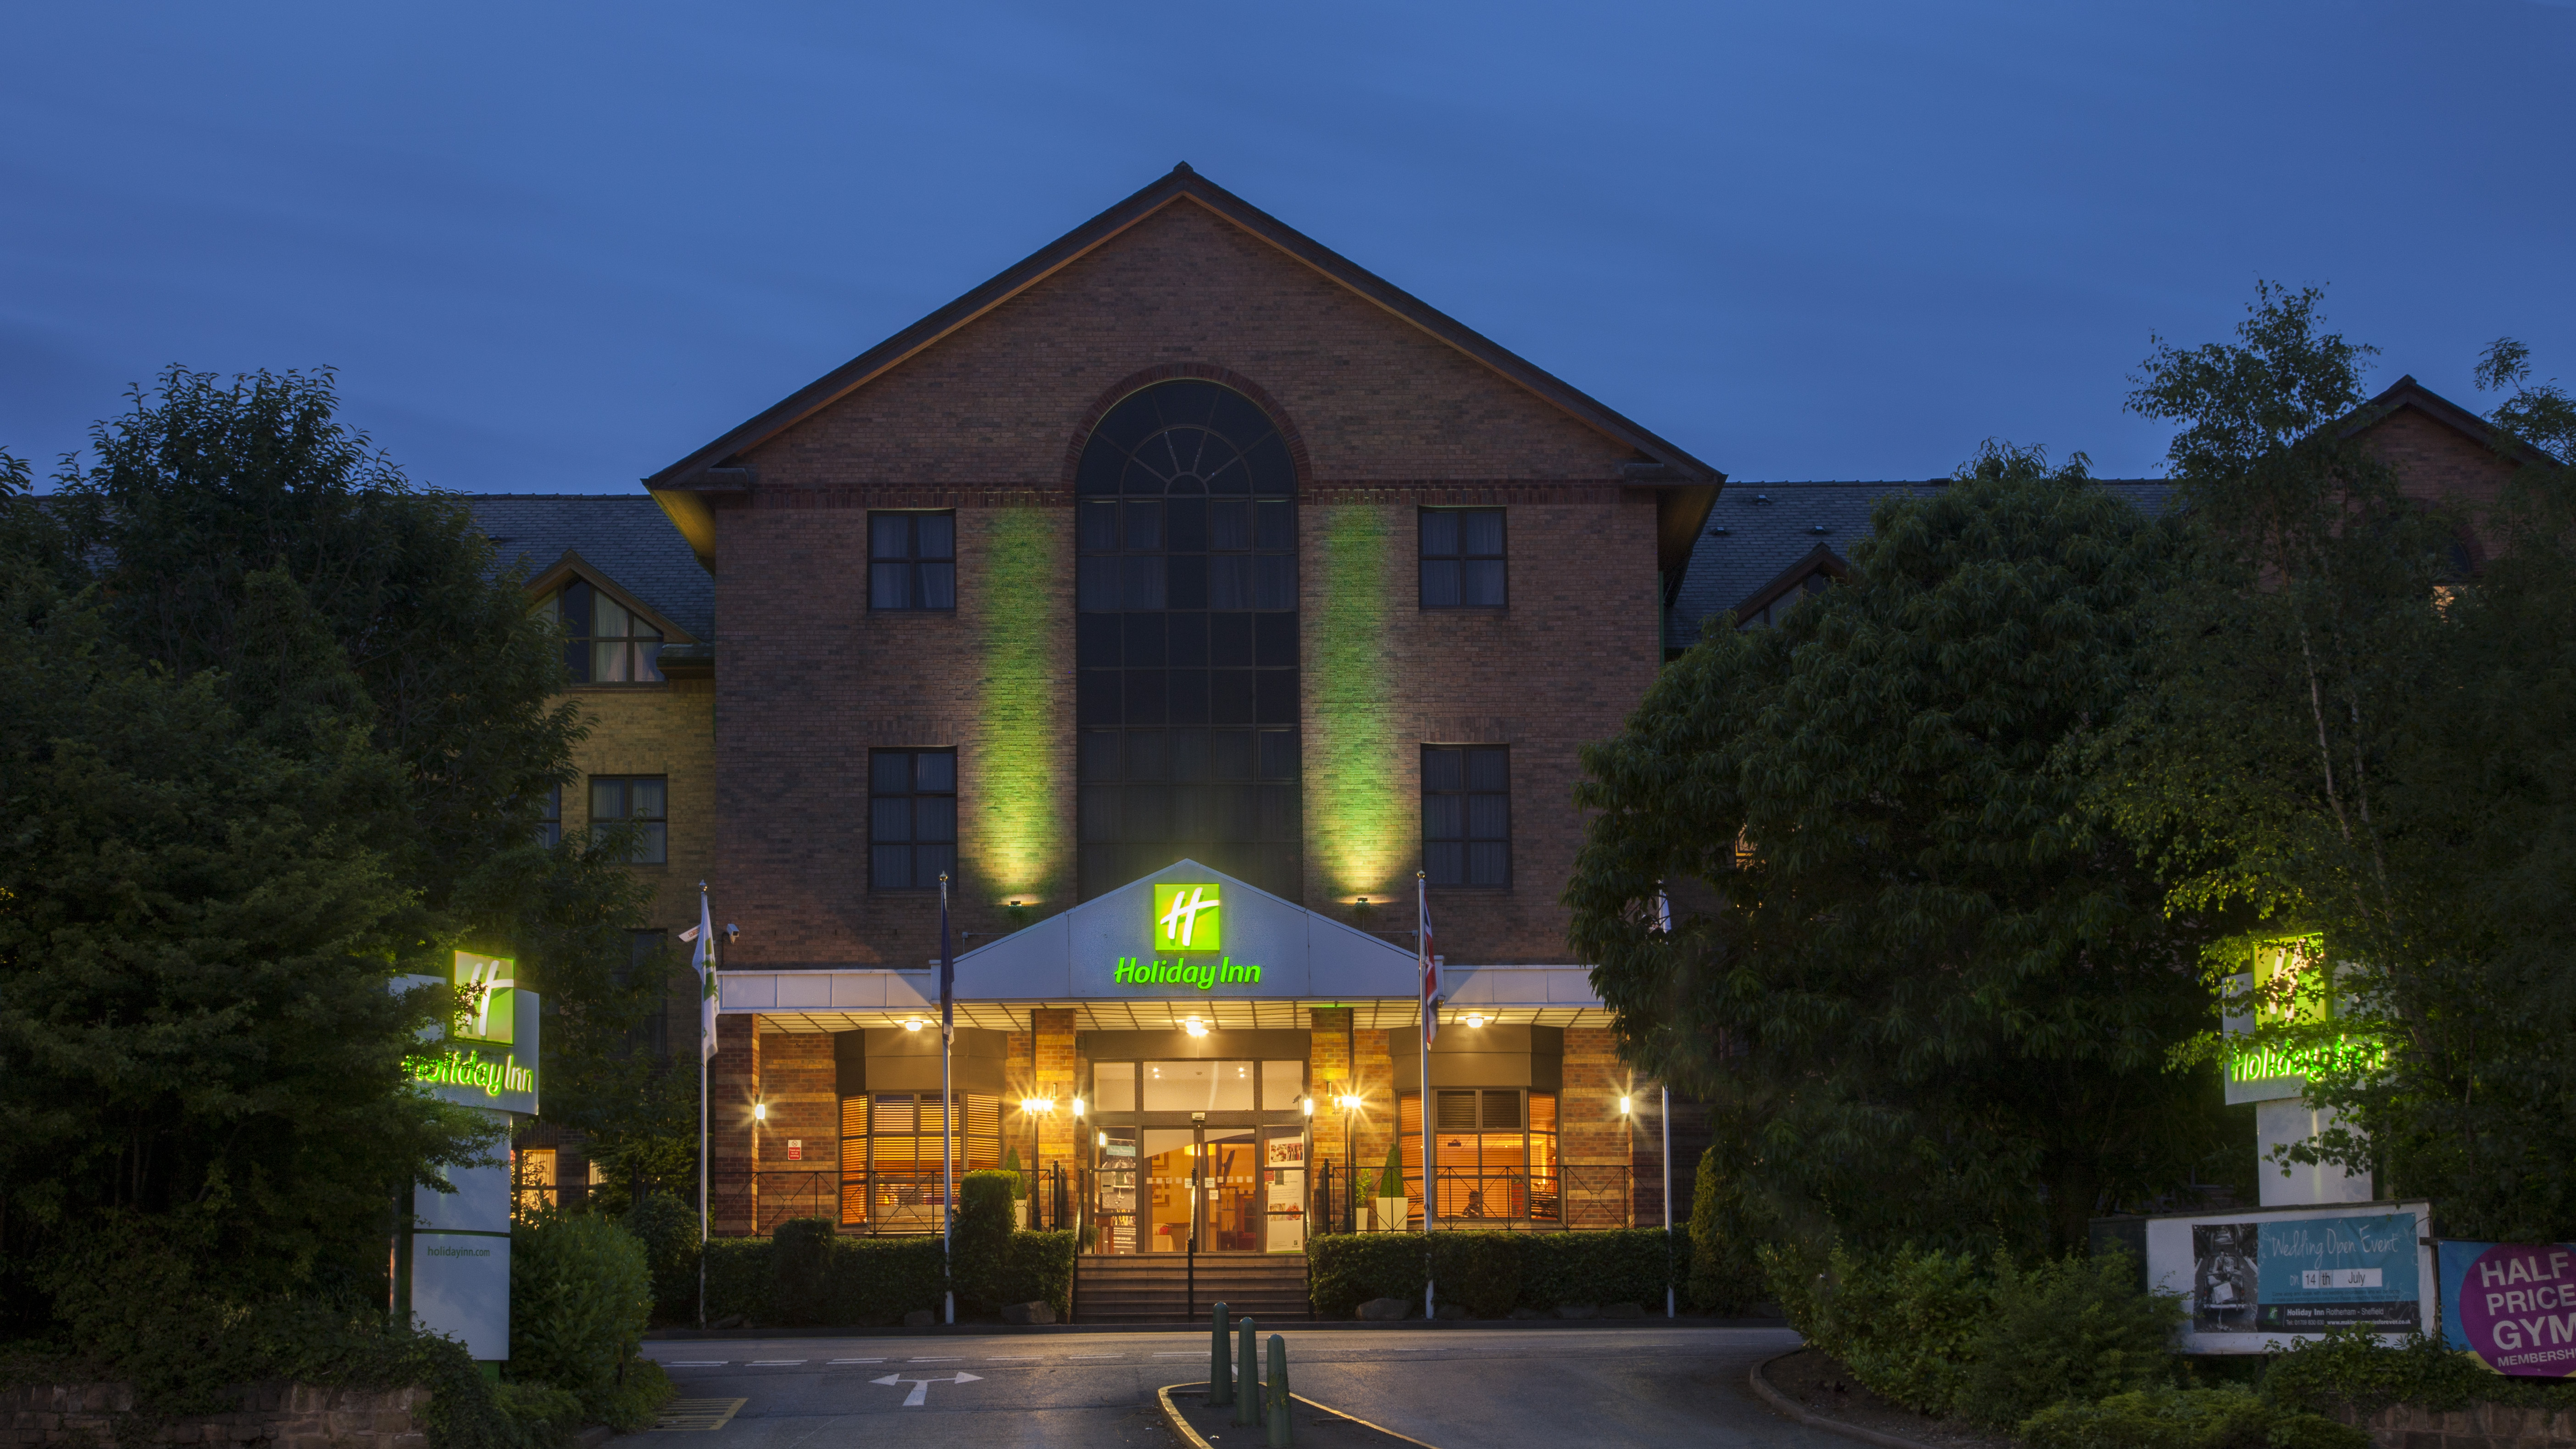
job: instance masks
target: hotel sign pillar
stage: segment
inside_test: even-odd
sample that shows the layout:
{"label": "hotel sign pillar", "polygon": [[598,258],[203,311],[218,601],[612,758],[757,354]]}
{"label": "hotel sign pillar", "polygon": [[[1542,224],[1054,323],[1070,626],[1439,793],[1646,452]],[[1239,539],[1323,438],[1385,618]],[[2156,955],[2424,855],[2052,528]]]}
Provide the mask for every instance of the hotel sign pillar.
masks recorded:
{"label": "hotel sign pillar", "polygon": [[[394,1247],[394,1308],[421,1329],[459,1339],[478,1362],[507,1361],[510,1341],[510,1240],[512,1179],[507,1146],[498,1158],[444,1172],[451,1193],[418,1186],[410,1191]],[[538,1113],[539,1007],[538,994],[517,987],[511,959],[456,951],[452,979],[463,1007],[446,1028],[429,1028],[420,1051],[405,1062],[417,1091],[492,1114],[506,1134],[517,1119]],[[435,976],[406,976],[394,981],[397,991],[445,983]]]}

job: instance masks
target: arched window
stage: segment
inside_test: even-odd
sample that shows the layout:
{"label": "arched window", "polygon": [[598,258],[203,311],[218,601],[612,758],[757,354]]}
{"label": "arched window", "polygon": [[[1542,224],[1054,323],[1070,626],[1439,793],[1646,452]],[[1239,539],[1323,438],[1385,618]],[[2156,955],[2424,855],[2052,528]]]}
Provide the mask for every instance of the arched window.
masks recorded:
{"label": "arched window", "polygon": [[1077,473],[1079,549],[1077,654],[1080,743],[1080,892],[1087,900],[1187,856],[1294,901],[1301,893],[1298,613],[1294,466],[1272,420],[1243,394],[1207,381],[1173,381],[1143,389],[1113,407],[1085,444]]}

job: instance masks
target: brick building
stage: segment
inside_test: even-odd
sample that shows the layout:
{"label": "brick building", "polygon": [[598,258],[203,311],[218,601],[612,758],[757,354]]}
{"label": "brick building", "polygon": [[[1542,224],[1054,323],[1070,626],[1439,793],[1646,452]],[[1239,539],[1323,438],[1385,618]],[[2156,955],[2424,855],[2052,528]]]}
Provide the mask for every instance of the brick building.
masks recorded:
{"label": "brick building", "polygon": [[[986,284],[646,481],[713,584],[711,641],[712,795],[668,781],[669,838],[707,830],[717,916],[743,927],[725,962],[712,1126],[717,1231],[762,1231],[784,1216],[831,1212],[851,1231],[928,1231],[939,1202],[939,876],[949,876],[959,1010],[951,1073],[960,1170],[1015,1156],[1039,1178],[1038,1216],[1085,1218],[1102,1253],[1294,1249],[1314,1213],[1349,1218],[1353,1162],[1372,1170],[1402,1140],[1410,1222],[1422,1217],[1414,931],[1415,874],[1422,871],[1450,1001],[1430,1062],[1439,1218],[1549,1229],[1661,1219],[1646,1093],[1617,1061],[1557,899],[1579,843],[1578,748],[1613,733],[1660,667],[1664,616],[1722,475],[1653,434],[1181,167]],[[1156,887],[1187,886],[1223,951],[1168,935]],[[637,736],[641,721],[600,730],[593,748]]]}

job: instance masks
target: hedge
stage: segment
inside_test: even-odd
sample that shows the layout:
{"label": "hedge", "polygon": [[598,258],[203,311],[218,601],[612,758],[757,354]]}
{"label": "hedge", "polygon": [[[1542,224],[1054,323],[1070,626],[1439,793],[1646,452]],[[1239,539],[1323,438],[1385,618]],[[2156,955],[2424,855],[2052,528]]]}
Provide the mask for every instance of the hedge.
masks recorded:
{"label": "hedge", "polygon": [[[587,1418],[626,1433],[648,1428],[673,1390],[665,1374],[638,1353],[652,1307],[652,1283],[644,1244],[608,1217],[543,1212],[513,1224],[510,1267],[511,1333],[507,1374],[514,1380],[571,1393]],[[531,1395],[511,1401],[513,1415],[528,1414],[557,1433],[570,1428],[555,1404]]]}
{"label": "hedge", "polygon": [[[894,1325],[912,1310],[940,1310],[945,1289],[942,1240],[936,1236],[842,1236],[827,1218],[782,1222],[771,1237],[711,1239],[706,1250],[708,1322],[738,1316],[757,1324]],[[996,1295],[979,1305],[974,1296],[960,1292],[961,1312],[1000,1303],[1046,1300],[1062,1315],[1069,1311],[1075,1236],[1070,1232],[1009,1232],[998,1270],[985,1290]],[[694,1323],[694,1303],[673,1317]]]}
{"label": "hedge", "polygon": [[2399,1402],[2448,1411],[2483,1402],[2561,1412],[2576,1409],[2576,1384],[2566,1380],[2511,1377],[2489,1371],[2468,1355],[2448,1349],[2439,1338],[2413,1333],[2399,1348],[2382,1347],[2367,1329],[2353,1329],[2289,1345],[2288,1350],[2272,1359],[2264,1378],[2263,1393],[2286,1406],[2318,1412],[2366,1414]]}
{"label": "hedge", "polygon": [[1440,1230],[1426,1237],[1419,1234],[1328,1234],[1308,1239],[1309,1290],[1317,1313],[1325,1319],[1349,1319],[1361,1302],[1385,1296],[1420,1303],[1427,1265],[1436,1265],[1442,1304],[1454,1304],[1482,1317],[1502,1317],[1516,1308],[1544,1312],[1566,1305],[1632,1302],[1660,1309],[1667,1284],[1688,1281],[1690,1240],[1678,1227],[1669,1237],[1660,1228],[1571,1233],[1512,1233]]}

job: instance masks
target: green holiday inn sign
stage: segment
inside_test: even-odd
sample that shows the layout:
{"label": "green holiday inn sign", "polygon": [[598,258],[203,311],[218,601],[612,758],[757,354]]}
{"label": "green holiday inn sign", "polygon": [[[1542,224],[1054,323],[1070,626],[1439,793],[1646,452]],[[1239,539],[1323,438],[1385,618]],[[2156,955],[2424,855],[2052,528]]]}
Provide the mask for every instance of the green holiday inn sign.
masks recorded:
{"label": "green holiday inn sign", "polygon": [[1183,985],[1205,991],[1217,984],[1260,984],[1263,967],[1253,963],[1235,963],[1224,951],[1224,912],[1220,885],[1213,883],[1158,883],[1152,886],[1151,911],[1152,957],[1122,956],[1117,961],[1113,980],[1120,985]]}
{"label": "green holiday inn sign", "polygon": [[[536,996],[517,987],[512,959],[456,950],[451,979],[460,1007],[447,1026],[445,1048],[406,1056],[405,1071],[412,1080],[452,1100],[513,1098],[505,1108],[533,1113],[538,1085],[534,1039]],[[532,1060],[523,1065],[517,1056],[520,1049],[527,1050]]]}

